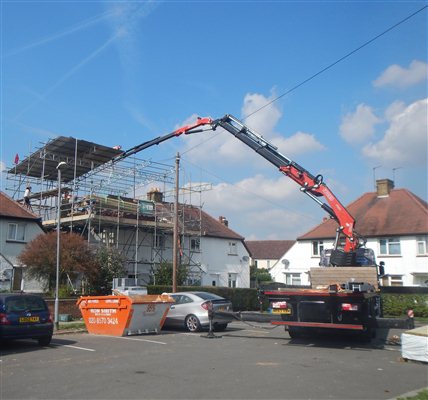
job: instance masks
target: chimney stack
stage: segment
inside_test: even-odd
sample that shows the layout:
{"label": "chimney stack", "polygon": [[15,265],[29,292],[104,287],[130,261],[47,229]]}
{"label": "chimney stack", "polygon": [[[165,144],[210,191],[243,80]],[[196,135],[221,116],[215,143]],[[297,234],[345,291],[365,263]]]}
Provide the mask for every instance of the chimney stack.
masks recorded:
{"label": "chimney stack", "polygon": [[219,218],[219,222],[226,226],[227,228],[228,226],[228,221],[225,217],[221,216]]}
{"label": "chimney stack", "polygon": [[159,188],[152,188],[147,194],[147,199],[156,203],[162,203],[163,201],[163,194],[160,190]]}
{"label": "chimney stack", "polygon": [[380,197],[388,197],[391,191],[394,187],[394,183],[392,180],[388,179],[381,179],[376,181],[377,192],[377,196]]}

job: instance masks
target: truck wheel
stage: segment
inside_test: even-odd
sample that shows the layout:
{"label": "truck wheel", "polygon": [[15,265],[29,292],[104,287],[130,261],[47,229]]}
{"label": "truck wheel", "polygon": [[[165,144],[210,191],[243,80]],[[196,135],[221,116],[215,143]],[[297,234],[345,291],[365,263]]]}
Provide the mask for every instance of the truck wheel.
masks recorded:
{"label": "truck wheel", "polygon": [[371,342],[372,339],[376,337],[376,329],[371,327],[367,327],[360,335],[360,340],[365,343],[367,343]]}
{"label": "truck wheel", "polygon": [[291,338],[293,339],[300,338],[304,335],[302,330],[298,328],[289,327],[288,329],[288,333]]}

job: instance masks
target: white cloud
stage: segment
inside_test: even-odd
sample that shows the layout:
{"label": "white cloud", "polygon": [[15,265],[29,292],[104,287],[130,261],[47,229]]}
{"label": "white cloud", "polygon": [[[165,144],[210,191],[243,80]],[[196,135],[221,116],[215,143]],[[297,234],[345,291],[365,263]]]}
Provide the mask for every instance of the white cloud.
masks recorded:
{"label": "white cloud", "polygon": [[417,60],[413,60],[410,64],[408,68],[404,68],[398,65],[392,65],[387,68],[372,84],[376,87],[382,87],[389,86],[401,88],[406,88],[419,83],[427,79],[428,75],[428,67],[427,63]]}
{"label": "white cloud", "polygon": [[271,142],[276,146],[277,146],[281,153],[288,157],[292,158],[296,155],[311,152],[324,150],[325,148],[321,143],[317,141],[314,135],[312,134],[301,132],[297,132],[292,136],[287,138],[279,137],[275,137]]}
{"label": "white cloud", "polygon": [[371,107],[364,104],[359,104],[356,109],[355,112],[346,114],[343,118],[339,130],[340,134],[345,141],[352,144],[358,144],[366,141],[373,136],[375,130],[374,126],[382,121],[374,113]]}
{"label": "white cloud", "polygon": [[0,161],[0,172],[2,172],[6,171],[6,164],[2,161]]}
{"label": "white cloud", "polygon": [[244,118],[248,115],[253,114],[249,117],[244,122],[254,130],[266,137],[268,137],[275,132],[274,130],[279,121],[282,116],[282,113],[276,105],[272,104],[262,109],[261,108],[272,101],[276,96],[273,91],[268,98],[260,94],[254,93],[245,94],[243,105],[241,109],[241,113]]}
{"label": "white cloud", "polygon": [[[241,163],[249,159],[254,159],[251,164],[264,163],[263,159],[254,155],[254,151],[242,143],[233,136],[218,127],[217,132],[204,135],[191,135],[185,139],[185,148],[184,153],[188,152],[187,156],[192,162],[197,163],[210,161],[225,164],[230,164]],[[243,123],[262,136],[278,148],[284,155],[289,156],[323,150],[325,146],[318,142],[313,134],[298,132],[289,137],[284,137],[276,131],[276,127],[282,115],[281,111],[280,111],[274,103],[254,114]],[[275,96],[266,97],[260,94],[247,94],[244,98],[244,103],[242,108],[242,112],[244,116],[258,109],[272,100]],[[176,127],[182,126],[194,123],[197,117],[196,115],[192,115]]]}
{"label": "white cloud", "polygon": [[395,101],[386,109],[384,115],[386,120],[390,122],[399,114],[403,113],[405,111],[406,105],[404,102],[400,101]]}
{"label": "white cloud", "polygon": [[292,239],[296,238],[296,232],[302,233],[320,221],[316,216],[319,209],[315,208],[313,202],[301,193],[297,185],[282,174],[273,179],[261,174],[255,176],[243,179],[235,183],[221,183],[213,186],[211,190],[203,193],[204,210],[215,218],[221,215],[229,219],[229,227],[241,234],[239,227],[250,233],[247,238],[260,239]]}
{"label": "white cloud", "polygon": [[396,167],[398,165],[405,167],[416,166],[426,167],[427,163],[427,113],[428,99],[423,99],[413,103],[393,115],[390,115],[391,123],[384,136],[380,141],[366,145],[363,149],[363,154],[368,158],[375,160],[386,166]]}

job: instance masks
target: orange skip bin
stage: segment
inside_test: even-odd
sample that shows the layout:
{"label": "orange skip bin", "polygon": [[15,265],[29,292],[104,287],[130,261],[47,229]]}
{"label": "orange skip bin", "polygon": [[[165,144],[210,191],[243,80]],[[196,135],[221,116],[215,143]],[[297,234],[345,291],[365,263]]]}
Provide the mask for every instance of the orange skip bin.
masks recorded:
{"label": "orange skip bin", "polygon": [[121,336],[136,335],[146,333],[159,333],[163,325],[170,306],[174,301],[169,295],[145,295],[143,296],[91,296],[81,297],[77,302],[89,333],[93,334],[104,335]]}

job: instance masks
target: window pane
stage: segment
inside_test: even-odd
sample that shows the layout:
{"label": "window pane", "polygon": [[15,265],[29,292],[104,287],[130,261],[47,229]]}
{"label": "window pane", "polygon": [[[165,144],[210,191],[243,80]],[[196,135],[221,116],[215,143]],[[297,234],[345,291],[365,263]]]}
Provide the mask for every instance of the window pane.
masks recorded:
{"label": "window pane", "polygon": [[25,225],[19,224],[18,227],[17,231],[17,235],[16,240],[24,241],[25,237]]}
{"label": "window pane", "polygon": [[318,250],[318,242],[314,241],[313,243],[312,241],[312,254],[315,255],[319,255]]}
{"label": "window pane", "polygon": [[301,283],[301,279],[300,274],[293,274],[293,285],[300,285]]}
{"label": "window pane", "polygon": [[384,239],[380,239],[380,254],[387,254],[387,241]]}
{"label": "window pane", "polygon": [[394,255],[401,254],[400,245],[400,243],[390,243],[389,248],[389,254]]}
{"label": "window pane", "polygon": [[426,237],[419,237],[418,239],[417,237],[418,244],[417,242],[418,250],[418,255],[423,255],[427,254],[427,247],[428,238]]}
{"label": "window pane", "polygon": [[17,226],[16,224],[9,224],[8,227],[8,239],[13,240],[15,240],[16,236],[16,232]]}

